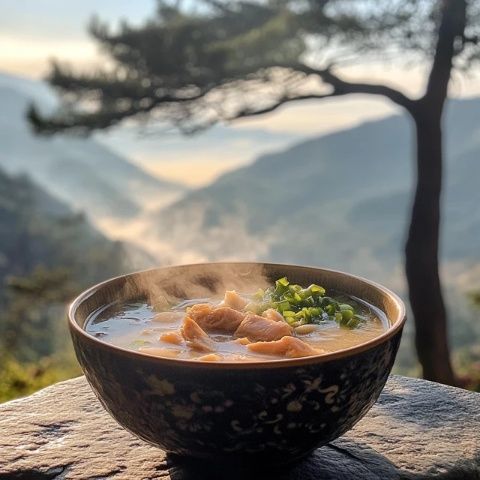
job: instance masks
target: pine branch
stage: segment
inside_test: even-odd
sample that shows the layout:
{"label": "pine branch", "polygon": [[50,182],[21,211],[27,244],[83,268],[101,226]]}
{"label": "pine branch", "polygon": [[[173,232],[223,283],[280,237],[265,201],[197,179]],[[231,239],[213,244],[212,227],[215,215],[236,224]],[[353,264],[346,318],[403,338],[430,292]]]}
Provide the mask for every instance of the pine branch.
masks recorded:
{"label": "pine branch", "polygon": [[224,120],[230,121],[245,117],[261,115],[272,112],[276,110],[283,105],[290,102],[297,101],[316,99],[322,99],[331,97],[337,95],[331,91],[331,93],[321,94],[316,94],[300,95],[296,96],[292,95],[286,95],[277,100],[275,103],[270,105],[266,107],[256,109],[252,108],[246,108],[239,111],[232,116]]}
{"label": "pine branch", "polygon": [[175,95],[170,93],[153,97],[147,97],[131,98],[128,107],[123,107],[114,101],[94,112],[87,113],[75,111],[61,112],[57,115],[52,117],[46,117],[40,113],[35,104],[31,104],[27,112],[27,117],[32,127],[37,134],[50,135],[63,131],[69,130],[76,133],[87,134],[97,129],[106,129],[116,125],[125,119],[147,114],[153,110],[162,106],[177,105],[192,103],[204,97],[208,92],[212,90],[213,86],[192,95],[179,94]]}
{"label": "pine branch", "polygon": [[415,106],[415,100],[411,99],[400,91],[386,85],[345,81],[331,71],[330,68],[322,69],[317,69],[303,65],[300,67],[296,67],[302,69],[305,73],[319,76],[323,82],[333,87],[333,92],[328,96],[340,96],[350,94],[366,94],[386,97],[394,103],[404,108],[409,111],[413,110]]}

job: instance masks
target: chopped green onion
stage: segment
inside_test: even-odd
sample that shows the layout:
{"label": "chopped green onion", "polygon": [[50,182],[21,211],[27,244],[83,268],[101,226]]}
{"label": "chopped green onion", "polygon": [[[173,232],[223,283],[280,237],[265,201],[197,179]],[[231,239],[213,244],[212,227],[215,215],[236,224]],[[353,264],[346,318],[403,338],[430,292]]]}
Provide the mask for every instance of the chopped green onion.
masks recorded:
{"label": "chopped green onion", "polygon": [[323,311],[320,307],[311,307],[310,310],[311,316],[314,317],[318,317],[322,315]]}
{"label": "chopped green onion", "polygon": [[316,303],[315,299],[311,296],[310,296],[306,298],[305,297],[304,301],[308,306],[313,307],[317,304]]}
{"label": "chopped green onion", "polygon": [[320,302],[321,306],[324,307],[328,306],[329,305],[333,302],[333,299],[330,297],[323,297]]}
{"label": "chopped green onion", "polygon": [[299,293],[295,292],[293,297],[295,301],[299,303],[303,300]]}
{"label": "chopped green onion", "polygon": [[254,294],[253,298],[256,300],[261,300],[263,299],[265,295],[265,291],[262,289],[258,289],[256,293]]}
{"label": "chopped green onion", "polygon": [[294,284],[290,284],[288,288],[289,288],[289,290],[292,294],[296,292],[300,292],[302,289],[303,288],[299,285]]}
{"label": "chopped green onion", "polygon": [[289,281],[288,281],[287,277],[283,277],[283,278],[278,279],[275,283],[277,287],[280,286],[287,287],[289,285]]}
{"label": "chopped green onion", "polygon": [[325,311],[330,315],[334,315],[335,313],[335,306],[332,304],[328,304],[327,306],[326,304]]}
{"label": "chopped green onion", "polygon": [[324,288],[315,284],[313,284],[308,287],[308,290],[312,295],[317,296],[321,296],[325,295],[325,291],[326,292]]}
{"label": "chopped green onion", "polygon": [[278,311],[289,325],[296,326],[311,323],[319,323],[329,321],[336,321],[341,327],[355,328],[368,319],[356,313],[354,307],[346,303],[340,303],[325,295],[325,288],[312,283],[308,288],[303,288],[299,285],[290,283],[285,276],[277,280],[274,285],[264,289],[260,289],[252,296],[252,300],[244,309],[260,315],[267,309],[272,308]]}
{"label": "chopped green onion", "polygon": [[347,327],[353,329],[358,327],[361,322],[359,318],[357,317],[352,317],[346,324]]}
{"label": "chopped green onion", "polygon": [[291,306],[289,301],[285,300],[278,302],[275,304],[275,308],[281,313],[282,313],[285,311],[289,311],[291,310]]}

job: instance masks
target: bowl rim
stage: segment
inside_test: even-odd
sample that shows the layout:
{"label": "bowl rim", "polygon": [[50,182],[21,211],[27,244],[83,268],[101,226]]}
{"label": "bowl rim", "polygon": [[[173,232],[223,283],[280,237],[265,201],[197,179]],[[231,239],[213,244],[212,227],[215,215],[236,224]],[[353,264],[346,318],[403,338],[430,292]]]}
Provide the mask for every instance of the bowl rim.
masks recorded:
{"label": "bowl rim", "polygon": [[[405,304],[397,294],[382,285],[363,277],[338,270],[326,268],[295,264],[264,262],[236,261],[228,262],[204,262],[185,264],[178,264],[141,270],[110,278],[94,285],[80,293],[70,304],[68,308],[68,322],[72,337],[75,333],[89,343],[103,349],[108,350],[127,357],[145,360],[169,366],[174,366],[210,369],[244,370],[295,367],[324,363],[335,360],[344,359],[374,348],[390,339],[402,330],[406,320],[406,311]],[[79,326],[75,318],[78,307],[92,295],[110,283],[120,279],[166,269],[181,267],[186,268],[204,265],[230,265],[261,265],[279,268],[286,267],[295,267],[343,275],[372,287],[388,297],[395,303],[398,309],[398,317],[392,325],[393,320],[389,319],[390,325],[382,334],[370,340],[351,347],[328,353],[305,357],[265,360],[246,362],[204,362],[193,359],[183,359],[160,357],[110,344],[95,337]]]}

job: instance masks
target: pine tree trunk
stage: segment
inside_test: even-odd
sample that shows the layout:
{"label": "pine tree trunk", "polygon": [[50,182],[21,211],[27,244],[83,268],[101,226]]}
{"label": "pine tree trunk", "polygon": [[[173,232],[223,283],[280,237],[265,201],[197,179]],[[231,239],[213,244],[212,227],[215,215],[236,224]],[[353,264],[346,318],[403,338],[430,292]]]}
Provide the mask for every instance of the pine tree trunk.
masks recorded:
{"label": "pine tree trunk", "polygon": [[466,25],[466,0],[439,0],[441,15],[435,52],[425,94],[422,98],[416,101],[410,111],[415,121],[417,148],[417,181],[410,226],[406,247],[406,273],[409,290],[409,298],[416,326],[415,338],[417,354],[423,370],[423,378],[445,384],[456,385],[456,380],[450,360],[446,311],[443,299],[439,274],[439,254],[440,208],[442,181],[442,116],[455,55],[459,53]]}
{"label": "pine tree trunk", "polygon": [[455,386],[455,376],[450,362],[446,312],[440,283],[438,263],[442,176],[442,108],[422,101],[414,117],[416,129],[417,153],[417,182],[406,249],[406,273],[409,290],[409,298],[416,325],[415,339],[417,352],[423,371],[423,377],[430,380]]}

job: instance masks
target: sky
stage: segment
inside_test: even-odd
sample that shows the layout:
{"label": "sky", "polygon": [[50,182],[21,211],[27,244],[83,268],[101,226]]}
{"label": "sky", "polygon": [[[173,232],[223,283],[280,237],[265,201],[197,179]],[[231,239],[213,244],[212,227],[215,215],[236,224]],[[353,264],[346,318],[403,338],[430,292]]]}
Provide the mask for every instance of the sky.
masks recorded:
{"label": "sky", "polygon": [[[238,121],[229,126],[216,128],[205,134],[187,138],[177,135],[166,138],[157,134],[146,135],[141,131],[122,128],[96,136],[100,141],[138,163],[153,174],[197,186],[208,183],[225,171],[253,161],[261,153],[279,149],[305,138],[349,127],[364,121],[376,119],[400,111],[385,99],[362,96],[348,97],[285,107],[274,114]],[[53,58],[73,63],[78,69],[87,69],[105,60],[89,37],[85,27],[94,15],[115,25],[123,18],[132,23],[140,23],[154,11],[156,0],[0,0],[0,70],[18,75],[41,79],[48,70],[49,60]],[[342,72],[346,78],[367,81],[384,81],[414,96],[420,94],[426,66],[404,69],[392,66],[360,64]],[[459,77],[454,78],[452,92],[454,96],[480,95],[480,82]]]}

